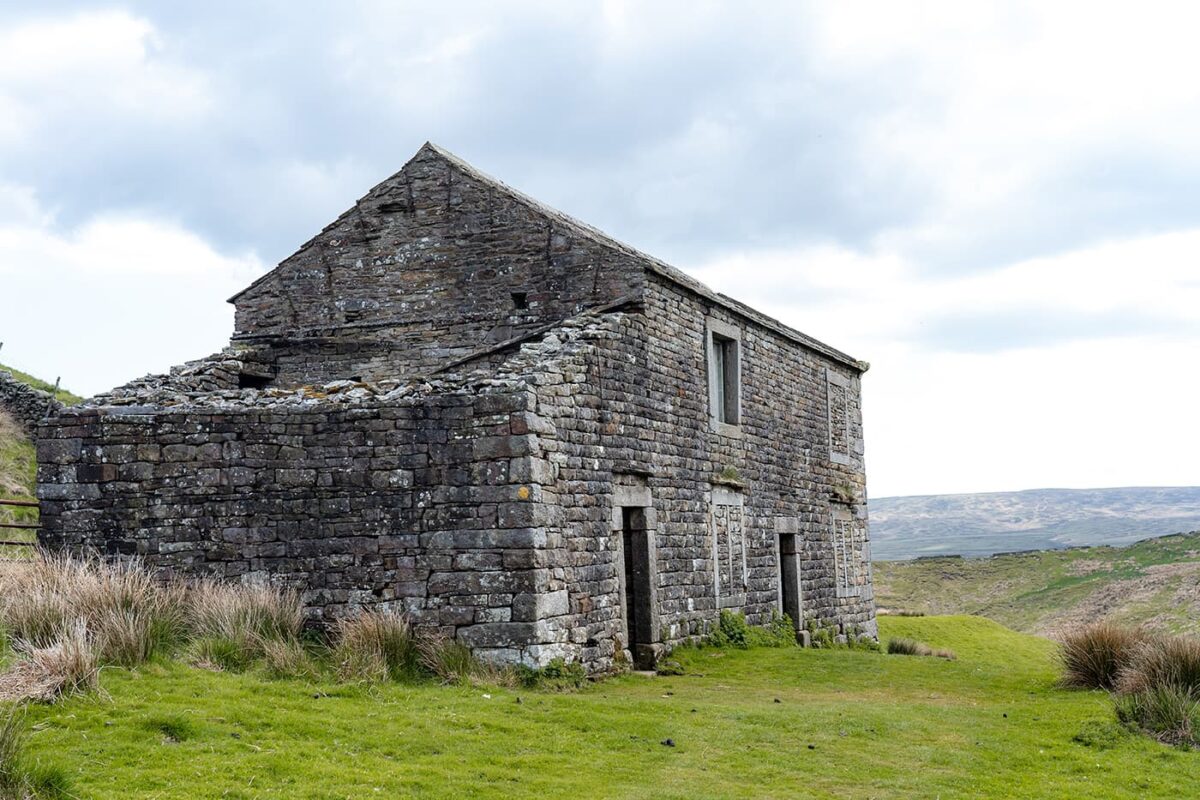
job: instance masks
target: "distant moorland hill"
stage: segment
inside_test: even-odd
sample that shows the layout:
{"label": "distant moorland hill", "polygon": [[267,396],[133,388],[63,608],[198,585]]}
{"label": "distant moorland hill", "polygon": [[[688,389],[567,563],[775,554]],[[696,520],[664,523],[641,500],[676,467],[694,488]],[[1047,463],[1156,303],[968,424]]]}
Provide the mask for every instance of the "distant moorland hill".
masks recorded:
{"label": "distant moorland hill", "polygon": [[940,555],[982,556],[1016,551],[1102,545],[1120,546],[1150,537],[1200,529],[1200,487],[1163,487],[1159,488],[1041,489],[1016,492],[876,498],[869,503],[872,556],[877,561]]}
{"label": "distant moorland hill", "polygon": [[1107,546],[991,556],[987,558],[944,557],[873,564],[877,603],[882,610],[934,614],[971,614],[985,616],[1019,631],[1049,635],[1101,619],[1180,632],[1200,633],[1200,531],[1151,539],[1121,548]]}

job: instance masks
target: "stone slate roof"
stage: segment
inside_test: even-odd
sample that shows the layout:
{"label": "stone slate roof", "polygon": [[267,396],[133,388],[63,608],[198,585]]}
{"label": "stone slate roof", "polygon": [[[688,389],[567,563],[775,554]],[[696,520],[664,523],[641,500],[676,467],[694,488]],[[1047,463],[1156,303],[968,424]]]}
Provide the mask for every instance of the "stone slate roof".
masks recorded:
{"label": "stone slate roof", "polygon": [[[714,290],[681,270],[614,238],[592,226],[543,203],[513,188],[482,171],[450,152],[430,142],[426,142],[410,162],[426,152],[434,153],[464,174],[521,204],[582,238],[636,259],[648,270],[670,281],[676,285],[805,347],[861,372],[866,372],[870,365],[801,332],[741,302]],[[273,269],[228,300],[232,303],[270,277]],[[404,168],[378,184],[364,195],[364,199],[405,171]],[[357,204],[342,214],[321,232],[332,228],[356,210]],[[296,251],[301,253],[319,237],[320,232]]]}

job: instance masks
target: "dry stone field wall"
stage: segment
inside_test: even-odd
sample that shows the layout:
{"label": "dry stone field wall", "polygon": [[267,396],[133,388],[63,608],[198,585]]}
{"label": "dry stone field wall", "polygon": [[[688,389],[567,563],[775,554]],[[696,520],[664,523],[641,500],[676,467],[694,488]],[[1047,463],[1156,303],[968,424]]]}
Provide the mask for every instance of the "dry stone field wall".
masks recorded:
{"label": "dry stone field wall", "polygon": [[10,372],[0,371],[0,408],[6,411],[28,431],[34,431],[39,420],[61,409],[64,406],[48,393],[34,388],[15,378]]}

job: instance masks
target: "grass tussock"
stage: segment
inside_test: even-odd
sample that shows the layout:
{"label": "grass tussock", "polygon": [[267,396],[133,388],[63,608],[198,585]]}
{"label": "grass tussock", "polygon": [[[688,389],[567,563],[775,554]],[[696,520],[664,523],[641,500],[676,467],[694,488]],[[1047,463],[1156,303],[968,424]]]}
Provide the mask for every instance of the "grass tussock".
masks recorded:
{"label": "grass tussock", "polygon": [[170,656],[186,646],[201,665],[240,671],[263,659],[270,673],[307,674],[314,672],[299,641],[304,611],[297,593],[264,585],[237,585],[206,581],[188,584],[159,582],[136,560],[109,561],[44,554],[36,560],[0,566],[0,624],[11,636],[18,659],[8,671],[0,675],[0,698],[45,700],[94,687],[99,666],[135,667],[158,656]]}
{"label": "grass tussock", "polygon": [[85,692],[95,688],[98,683],[99,665],[98,652],[95,641],[84,620],[78,619],[71,623],[65,623],[58,633],[49,639],[38,643],[21,640],[14,641],[17,662],[0,676],[0,700],[11,701],[32,700],[49,702],[59,697]]}
{"label": "grass tussock", "polygon": [[902,637],[893,637],[888,640],[886,650],[887,654],[928,657],[935,657],[947,660],[956,660],[957,656],[953,650],[942,648],[933,648],[927,644],[914,639]]}
{"label": "grass tussock", "polygon": [[1064,667],[1064,684],[1105,689],[1115,694],[1115,710],[1119,721],[1164,743],[1187,747],[1200,747],[1200,638],[1160,634],[1101,622],[1063,638],[1059,655]]}
{"label": "grass tussock", "polygon": [[1200,746],[1200,640],[1191,637],[1163,635],[1148,638],[1139,644],[1119,671],[1115,687],[1119,695],[1116,707],[1118,718],[1127,725],[1138,728],[1164,743],[1183,746]]}
{"label": "grass tussock", "polygon": [[1116,704],[1117,718],[1127,725],[1140,729],[1163,743],[1181,746],[1200,746],[1200,694],[1180,686],[1169,684],[1158,684],[1137,692],[1118,697]]}
{"label": "grass tussock", "polygon": [[435,679],[447,683],[513,683],[514,674],[479,661],[467,646],[452,639],[418,634],[404,616],[387,611],[365,611],[341,621],[333,631],[332,643],[304,643],[304,608],[299,594],[291,590],[267,584],[235,584],[206,580],[188,583],[162,583],[136,561],[113,562],[49,555],[30,563],[0,567],[0,630],[11,631],[16,660],[0,677],[0,698],[46,700],[95,688],[101,666],[135,667],[154,658],[185,655],[198,667],[233,672],[258,669],[269,677],[315,680],[332,673],[344,681],[406,681]]}
{"label": "grass tussock", "polygon": [[1135,648],[1117,675],[1116,687],[1121,694],[1135,694],[1159,687],[1173,687],[1200,695],[1200,639],[1183,636],[1163,636],[1148,639]]}
{"label": "grass tussock", "polygon": [[267,676],[274,679],[318,680],[321,676],[321,669],[300,640],[268,640],[263,644],[262,667]]}
{"label": "grass tussock", "polygon": [[223,640],[233,643],[252,660],[262,655],[268,642],[297,642],[303,626],[303,607],[297,592],[265,584],[234,584],[209,581],[192,587],[188,611],[188,627],[194,635],[201,638]]}
{"label": "grass tussock", "polygon": [[1123,626],[1107,622],[1100,622],[1063,635],[1060,645],[1060,657],[1063,668],[1063,682],[1066,686],[1084,688],[1114,689],[1120,672],[1129,662],[1133,655],[1146,640],[1146,633],[1140,629]]}
{"label": "grass tussock", "polygon": [[18,564],[6,564],[0,572],[0,619],[13,638],[35,647],[47,647],[59,638],[61,631],[76,620],[83,620],[97,647],[102,662],[125,666],[133,666],[169,649],[182,634],[183,596],[178,589],[165,588],[154,582],[149,573],[132,561],[112,563],[47,554],[41,558]]}
{"label": "grass tussock", "polygon": [[336,627],[336,643],[333,657],[339,675],[343,680],[360,681],[395,680],[415,679],[421,676],[423,667],[422,652],[419,639],[406,619],[401,615],[388,611],[364,611],[356,615],[340,620]]}
{"label": "grass tussock", "polygon": [[487,663],[476,657],[468,646],[459,641],[439,636],[432,636],[421,639],[419,645],[421,665],[431,675],[443,683],[458,685],[482,683],[506,685],[514,683],[515,679],[508,670]]}
{"label": "grass tussock", "polygon": [[185,623],[192,640],[190,648],[193,662],[200,667],[235,672],[245,671],[261,661],[269,674],[280,677],[308,677],[316,671],[300,641],[304,618],[302,601],[295,591],[265,584],[235,584],[206,581],[190,587]]}

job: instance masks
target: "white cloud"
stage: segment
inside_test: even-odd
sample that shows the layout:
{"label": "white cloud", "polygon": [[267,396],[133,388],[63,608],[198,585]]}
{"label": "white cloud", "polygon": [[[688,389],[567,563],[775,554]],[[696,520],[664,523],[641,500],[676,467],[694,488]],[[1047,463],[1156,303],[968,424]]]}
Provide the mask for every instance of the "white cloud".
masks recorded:
{"label": "white cloud", "polygon": [[[1043,486],[1105,486],[1197,482],[1194,453],[1200,452],[1200,419],[1192,410],[1200,390],[1200,374],[1190,367],[1200,352],[1200,229],[1102,244],[1057,256],[1032,259],[980,275],[929,277],[894,255],[869,256],[833,247],[736,255],[692,271],[697,277],[873,364],[864,382],[871,482],[876,495],[1022,489]],[[963,350],[925,338],[924,328],[946,319],[1000,319],[1001,329],[987,334],[997,338]],[[1039,312],[1064,323],[1064,330],[1030,331],[1021,328]],[[1101,313],[1100,326],[1072,336],[1070,321]],[[1156,330],[1147,333],[1131,323],[1151,319]]]}
{"label": "white cloud", "polygon": [[[1121,170],[1120,158],[1172,161],[1176,168],[1200,166],[1200,83],[1185,77],[1200,73],[1200,52],[1192,34],[1200,23],[1200,7],[1171,2],[1101,6],[1079,2],[982,4],[947,1],[869,4],[827,4],[819,8],[814,68],[831,77],[855,82],[877,80],[886,99],[883,109],[862,120],[862,145],[873,161],[892,164],[937,196],[926,219],[879,234],[886,247],[903,249],[979,243],[980,228],[1019,227],[1023,214],[1079,213],[1082,209],[1046,208],[1038,201],[1062,196],[1087,174],[1103,175],[1106,164]],[[1074,203],[1104,201],[1080,191]]]}
{"label": "white cloud", "polygon": [[758,4],[751,10],[715,2],[485,3],[419,6],[364,0],[292,15],[270,5],[131,4],[131,11],[0,11],[0,333],[6,358],[89,392],[218,349],[232,328],[224,299],[265,267],[247,248],[281,258],[432,137],[515,185],[686,267],[713,285],[875,364],[867,378],[870,478],[876,494],[1080,483],[1200,482],[1181,452],[1200,449],[1184,398],[1196,396],[1194,372],[1181,367],[1200,347],[1200,217],[1195,201],[1200,174],[1199,10],[1176,2],[1120,7],[1070,2]]}
{"label": "white cloud", "polygon": [[203,74],[180,66],[164,58],[164,44],[151,22],[123,11],[82,12],[68,17],[36,19],[0,31],[0,121],[0,143],[36,145],[38,137],[60,126],[74,127],[103,121],[103,127],[133,123],[140,125],[197,121],[212,108],[213,99]]}
{"label": "white cloud", "polygon": [[252,253],[232,256],[218,253],[200,237],[173,222],[128,218],[97,218],[69,231],[56,229],[51,216],[29,205],[31,192],[0,186],[0,210],[7,195],[24,198],[26,215],[0,223],[0,280],[5,288],[0,296],[0,340],[8,341],[1,360],[44,377],[62,376],[66,387],[89,395],[150,371],[164,371],[172,365],[219,350],[227,343],[232,326],[232,309],[223,302],[266,268]]}

